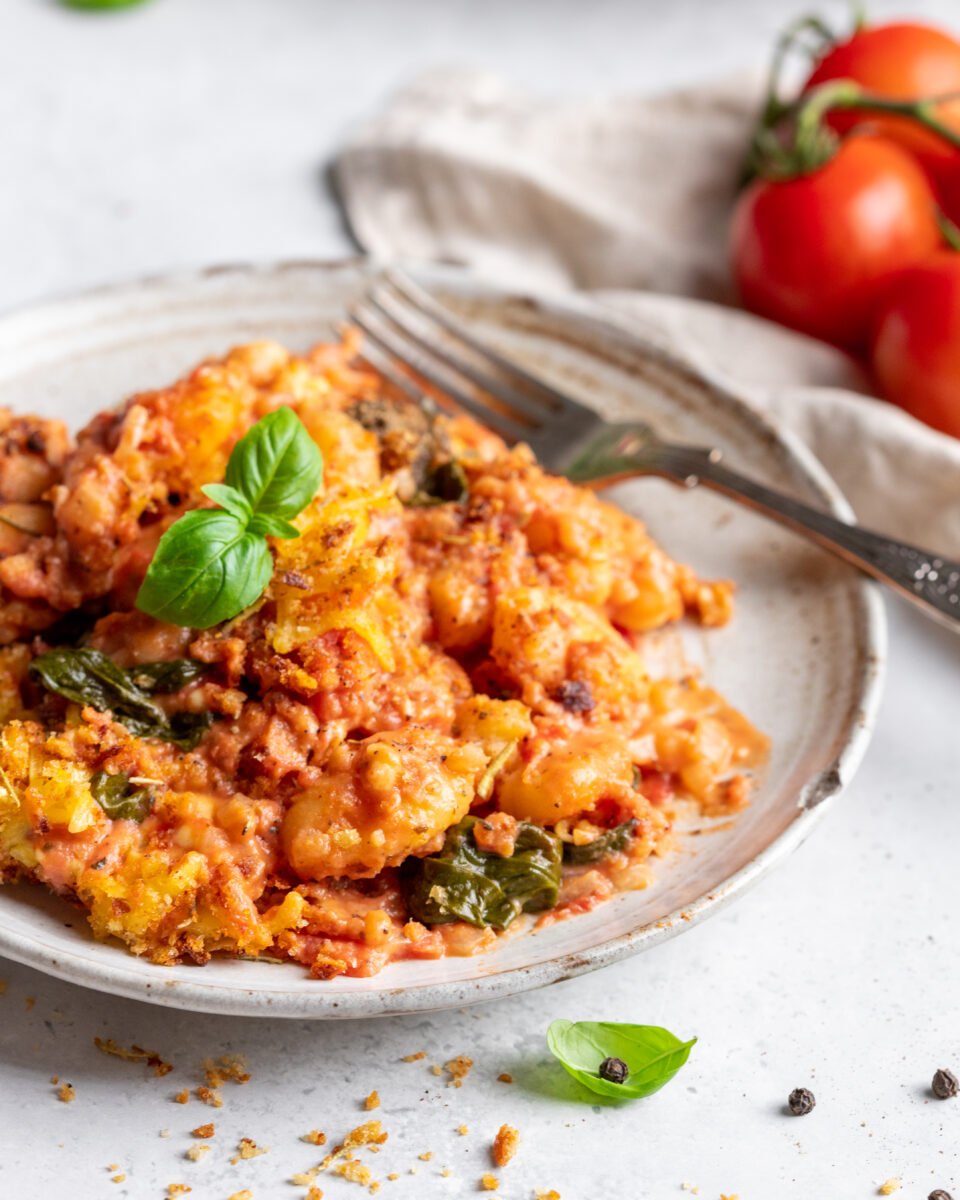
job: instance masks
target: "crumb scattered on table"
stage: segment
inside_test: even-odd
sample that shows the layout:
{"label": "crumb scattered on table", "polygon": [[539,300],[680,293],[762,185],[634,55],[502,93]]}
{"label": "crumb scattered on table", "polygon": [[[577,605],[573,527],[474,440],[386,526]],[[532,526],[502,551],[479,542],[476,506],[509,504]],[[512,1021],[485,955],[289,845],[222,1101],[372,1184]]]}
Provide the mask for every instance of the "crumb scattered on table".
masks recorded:
{"label": "crumb scattered on table", "polygon": [[163,1060],[157,1052],[146,1050],[136,1044],[132,1045],[129,1049],[121,1046],[111,1038],[94,1037],[94,1044],[102,1053],[128,1061],[143,1062],[151,1068],[156,1076],[163,1077],[174,1069],[173,1064]]}
{"label": "crumb scattered on table", "polygon": [[418,1156],[421,1161],[430,1161],[433,1156],[433,1151],[426,1151],[419,1154]]}
{"label": "crumb scattered on table", "polygon": [[217,1060],[205,1059],[203,1063],[204,1080],[207,1086],[212,1089],[218,1089],[224,1082],[231,1081],[237,1084],[244,1084],[250,1081],[251,1076],[246,1067],[246,1061],[241,1055],[229,1054],[220,1056]]}
{"label": "crumb scattered on table", "polygon": [[215,1135],[215,1125],[211,1122],[196,1127],[191,1132],[192,1136],[204,1140],[211,1138]]}
{"label": "crumb scattered on table", "polygon": [[302,1136],[301,1141],[318,1146],[323,1146],[327,1140],[326,1134],[319,1130],[313,1130]]}
{"label": "crumb scattered on table", "polygon": [[244,1189],[234,1193],[227,1200],[253,1200],[253,1193],[248,1189]]}
{"label": "crumb scattered on table", "polygon": [[498,1130],[491,1148],[491,1156],[495,1166],[503,1168],[516,1155],[520,1140],[518,1131],[512,1126],[505,1124]]}
{"label": "crumb scattered on table", "polygon": [[465,1055],[459,1055],[445,1062],[444,1067],[451,1077],[448,1082],[448,1086],[460,1087],[474,1065],[472,1059]]}
{"label": "crumb scattered on table", "polygon": [[485,1173],[481,1178],[480,1184],[483,1190],[494,1191],[499,1188],[499,1180],[493,1174]]}
{"label": "crumb scattered on table", "polygon": [[36,1001],[36,996],[27,996],[25,999],[25,1008],[28,1013],[34,1008]]}
{"label": "crumb scattered on table", "polygon": [[126,1175],[123,1173],[119,1173],[111,1176],[111,1182],[116,1184],[120,1184],[126,1181]]}
{"label": "crumb scattered on table", "polygon": [[380,1096],[377,1090],[373,1090],[364,1100],[364,1108],[369,1111],[379,1108],[381,1104]]}
{"label": "crumb scattered on table", "polygon": [[426,1058],[426,1051],[421,1050],[421,1051],[416,1052],[402,1057],[401,1061],[408,1063],[419,1061]]}
{"label": "crumb scattered on table", "polygon": [[76,1097],[76,1091],[73,1085],[65,1081],[59,1088],[57,1092],[57,1096],[60,1101],[66,1103],[70,1103],[74,1101]]}
{"label": "crumb scattered on table", "polygon": [[556,1191],[552,1189],[545,1191],[540,1189],[536,1189],[535,1194],[535,1200],[561,1200],[560,1194]]}
{"label": "crumb scattered on table", "polygon": [[320,1168],[315,1166],[307,1171],[294,1174],[290,1179],[290,1183],[296,1186],[310,1186],[319,1174]]}
{"label": "crumb scattered on table", "polygon": [[211,1148],[209,1144],[201,1143],[189,1147],[185,1153],[185,1157],[192,1162],[198,1162],[209,1152]]}
{"label": "crumb scattered on table", "polygon": [[[223,1101],[219,1089],[206,1086],[198,1086],[195,1090],[195,1094],[198,1099],[209,1106],[216,1108],[223,1108]],[[187,1101],[179,1101],[184,1103]]]}
{"label": "crumb scattered on table", "polygon": [[173,1183],[166,1186],[166,1191],[167,1197],[170,1198],[186,1194],[192,1192],[192,1188],[188,1185],[180,1183]]}
{"label": "crumb scattered on table", "polygon": [[497,1076],[497,1080],[502,1083],[509,1084],[513,1083],[513,1078],[511,1074],[506,1072],[502,1072]]}
{"label": "crumb scattered on table", "polygon": [[266,1146],[260,1147],[253,1139],[246,1137],[241,1137],[238,1144],[238,1153],[230,1159],[231,1164],[235,1165],[242,1160],[248,1160],[266,1154],[270,1148]]}
{"label": "crumb scattered on table", "polygon": [[901,1184],[899,1179],[894,1177],[887,1180],[879,1187],[879,1194],[884,1196],[891,1195],[900,1190]]}
{"label": "crumb scattered on table", "polygon": [[466,1136],[469,1132],[469,1128],[467,1124],[463,1123],[457,1127],[456,1132],[461,1136]]}
{"label": "crumb scattered on table", "polygon": [[189,1092],[187,1089],[183,1089],[174,1095],[173,1100],[175,1103],[182,1104],[186,1104],[189,1099]]}

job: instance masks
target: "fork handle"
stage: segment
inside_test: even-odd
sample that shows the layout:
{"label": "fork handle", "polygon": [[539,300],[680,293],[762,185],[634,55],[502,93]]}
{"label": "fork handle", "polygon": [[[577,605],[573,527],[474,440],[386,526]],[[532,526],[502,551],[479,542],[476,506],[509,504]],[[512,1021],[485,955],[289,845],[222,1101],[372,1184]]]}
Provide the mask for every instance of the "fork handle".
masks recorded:
{"label": "fork handle", "polygon": [[812,541],[897,591],[929,616],[956,630],[960,630],[960,564],[937,554],[848,523],[749,478],[723,465],[718,451],[660,444],[636,452],[637,467],[645,472],[657,474],[687,486],[703,485],[759,512]]}

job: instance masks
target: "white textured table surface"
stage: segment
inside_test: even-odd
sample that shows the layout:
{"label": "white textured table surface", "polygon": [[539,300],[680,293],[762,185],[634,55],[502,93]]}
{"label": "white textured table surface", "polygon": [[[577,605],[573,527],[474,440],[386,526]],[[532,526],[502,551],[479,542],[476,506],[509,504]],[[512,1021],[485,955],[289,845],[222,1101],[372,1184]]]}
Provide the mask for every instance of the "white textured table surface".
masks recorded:
{"label": "white textured table surface", "polygon": [[[707,1200],[856,1200],[896,1176],[912,1200],[939,1186],[960,1195],[960,1102],[934,1102],[927,1087],[937,1065],[960,1067],[960,960],[954,915],[960,903],[957,703],[960,642],[894,607],[888,687],[877,736],[856,782],[808,846],[736,906],[681,938],[604,972],[492,1006],[434,1016],[328,1026],[218,1018],[163,1011],[78,990],[9,963],[0,968],[0,1198],[162,1197],[168,1183],[189,1183],[198,1199],[222,1200],[247,1187],[255,1200],[304,1194],[286,1181],[318,1157],[297,1135],[319,1126],[335,1139],[363,1119],[360,1100],[377,1087],[390,1140],[372,1164],[386,1195],[400,1199],[476,1195],[495,1129],[505,1120],[521,1129],[522,1152],[502,1174],[500,1195],[515,1200],[555,1187],[564,1200],[669,1200],[686,1182]],[[596,0],[588,5],[561,0],[352,0],[156,0],[144,9],[102,18],[65,12],[50,0],[1,0],[0,34],[0,308],[122,276],[210,261],[339,254],[349,247],[323,183],[322,164],[346,129],[420,68],[450,61],[489,66],[551,92],[654,88],[756,63],[794,7],[782,0]],[[578,1104],[546,1059],[544,1030],[556,1016],[657,1022],[702,1039],[678,1081],[651,1101],[617,1109]],[[171,1103],[175,1091],[196,1084],[202,1058],[228,1052],[246,1055],[253,1078],[244,1088],[227,1084],[223,1109]],[[94,1035],[151,1047],[176,1065],[163,1080],[96,1051]],[[446,1087],[428,1068],[462,1052],[478,1063],[461,1090]],[[802,1121],[784,1115],[784,1097],[797,1084],[815,1089],[818,1109]],[[192,1128],[210,1119],[218,1126],[210,1153],[197,1164],[184,1159]],[[260,1158],[229,1164],[241,1135],[272,1148]],[[365,1194],[354,1184],[324,1178],[327,1199]],[[75,1103],[57,1103],[53,1074],[76,1086]],[[948,18],[956,3],[908,5],[898,6]],[[424,1049],[425,1061],[402,1065],[400,1056]]]}

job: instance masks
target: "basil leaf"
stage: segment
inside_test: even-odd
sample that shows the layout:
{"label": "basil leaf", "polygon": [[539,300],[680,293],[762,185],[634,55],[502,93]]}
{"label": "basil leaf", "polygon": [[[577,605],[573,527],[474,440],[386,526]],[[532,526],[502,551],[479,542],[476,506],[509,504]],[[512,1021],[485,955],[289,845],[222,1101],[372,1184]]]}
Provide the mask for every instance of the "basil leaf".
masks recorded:
{"label": "basil leaf", "polygon": [[[666,1029],[655,1026],[601,1022],[575,1022],[556,1020],[550,1024],[547,1034],[548,1048],[573,1078],[594,1093],[617,1100],[642,1098],[650,1095],[668,1083],[685,1063],[697,1038],[682,1042]],[[598,1073],[600,1065],[608,1057],[620,1058],[627,1065],[629,1074],[625,1082],[620,1084],[601,1078]]]}
{"label": "basil leaf", "polygon": [[637,819],[631,819],[607,831],[589,843],[578,845],[566,841],[563,847],[564,861],[572,865],[584,865],[594,863],[612,854],[626,849],[635,834],[638,823]]}
{"label": "basil leaf", "polygon": [[226,511],[204,509],[187,512],[163,534],[135,602],[138,608],[159,620],[200,629],[209,628],[240,613],[261,595],[272,575],[273,561],[268,545],[262,537],[247,531],[235,517]]}
{"label": "basil leaf", "polygon": [[259,512],[253,515],[248,526],[249,531],[264,536],[271,536],[284,539],[292,539],[300,536],[300,531],[293,525],[283,518]]}
{"label": "basil leaf", "polygon": [[139,664],[129,669],[127,673],[135,684],[144,691],[152,693],[173,693],[203,677],[209,669],[207,664],[191,659],[175,659]]}
{"label": "basil leaf", "polygon": [[322,458],[318,448],[295,413],[289,407],[282,407],[262,418],[236,444],[228,462],[225,479],[226,483],[243,494],[253,510],[288,519],[297,516],[312,500],[319,486],[322,472]]}
{"label": "basil leaf", "polygon": [[131,7],[144,1],[142,0],[61,0],[66,6],[83,10],[110,10]]}
{"label": "basil leaf", "polygon": [[226,484],[206,484],[200,489],[203,493],[244,524],[248,523],[252,515],[252,509],[246,497],[236,489]]}
{"label": "basil leaf", "polygon": [[92,776],[90,783],[90,789],[94,799],[98,802],[106,815],[112,819],[129,819],[141,822],[152,809],[154,800],[152,792],[147,787],[130,786],[130,775],[122,772],[112,774],[105,771],[99,771]]}
{"label": "basil leaf", "polygon": [[512,856],[506,857],[482,850],[474,841],[473,830],[478,818],[470,815],[447,831],[443,849],[438,855],[417,859],[407,905],[414,919],[433,925],[462,920],[478,927],[506,928],[522,912],[544,911],[556,905],[560,880],[561,852],[559,838],[538,826],[527,822],[521,823]]}
{"label": "basil leaf", "polygon": [[[152,737],[170,742],[186,749],[192,749],[212,720],[209,713],[180,713],[170,718],[135,681],[135,675],[145,667],[135,667],[128,673],[118,666],[106,655],[96,649],[63,647],[49,651],[33,660],[29,669],[45,688],[75,703],[92,707],[101,712],[109,712],[136,737]],[[169,664],[148,664],[155,669]]]}

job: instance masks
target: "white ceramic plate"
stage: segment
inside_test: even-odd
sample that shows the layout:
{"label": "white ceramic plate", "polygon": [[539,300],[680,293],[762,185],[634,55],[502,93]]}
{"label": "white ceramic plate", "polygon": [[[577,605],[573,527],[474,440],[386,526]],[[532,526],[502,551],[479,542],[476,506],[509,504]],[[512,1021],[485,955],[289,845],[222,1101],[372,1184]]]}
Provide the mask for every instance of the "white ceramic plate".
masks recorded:
{"label": "white ceramic plate", "polygon": [[[620,896],[592,912],[504,942],[484,957],[393,964],[376,978],[313,981],[298,966],[216,960],[205,966],[162,967],[132,957],[118,945],[96,943],[88,934],[83,914],[33,886],[0,888],[0,953],[59,977],[112,993],[195,1010],[235,1014],[323,1018],[368,1016],[456,1006],[540,986],[619,960],[690,927],[739,893],[799,843],[850,779],[866,747],[879,695],[884,634],[882,606],[873,586],[798,539],[719,497],[649,479],[621,485],[611,493],[620,505],[641,515],[671,554],[692,564],[701,575],[733,578],[738,586],[738,612],[730,627],[711,632],[690,628],[658,640],[656,655],[676,656],[678,649],[705,668],[706,676],[772,737],[772,756],[754,802],[726,831],[689,839],[680,852],[660,863],[651,888]],[[205,356],[216,355],[243,340],[272,336],[299,350],[329,335],[349,299],[361,290],[369,267],[351,262],[224,268],[110,288],[0,318],[0,405],[63,417],[74,427],[136,390],[165,384]],[[661,353],[603,324],[593,308],[500,297],[449,273],[443,283],[485,335],[596,406],[621,416],[636,414],[677,438],[720,445],[734,466],[845,516],[849,512],[835,486],[805,448],[770,427],[735,398],[706,387]]]}

